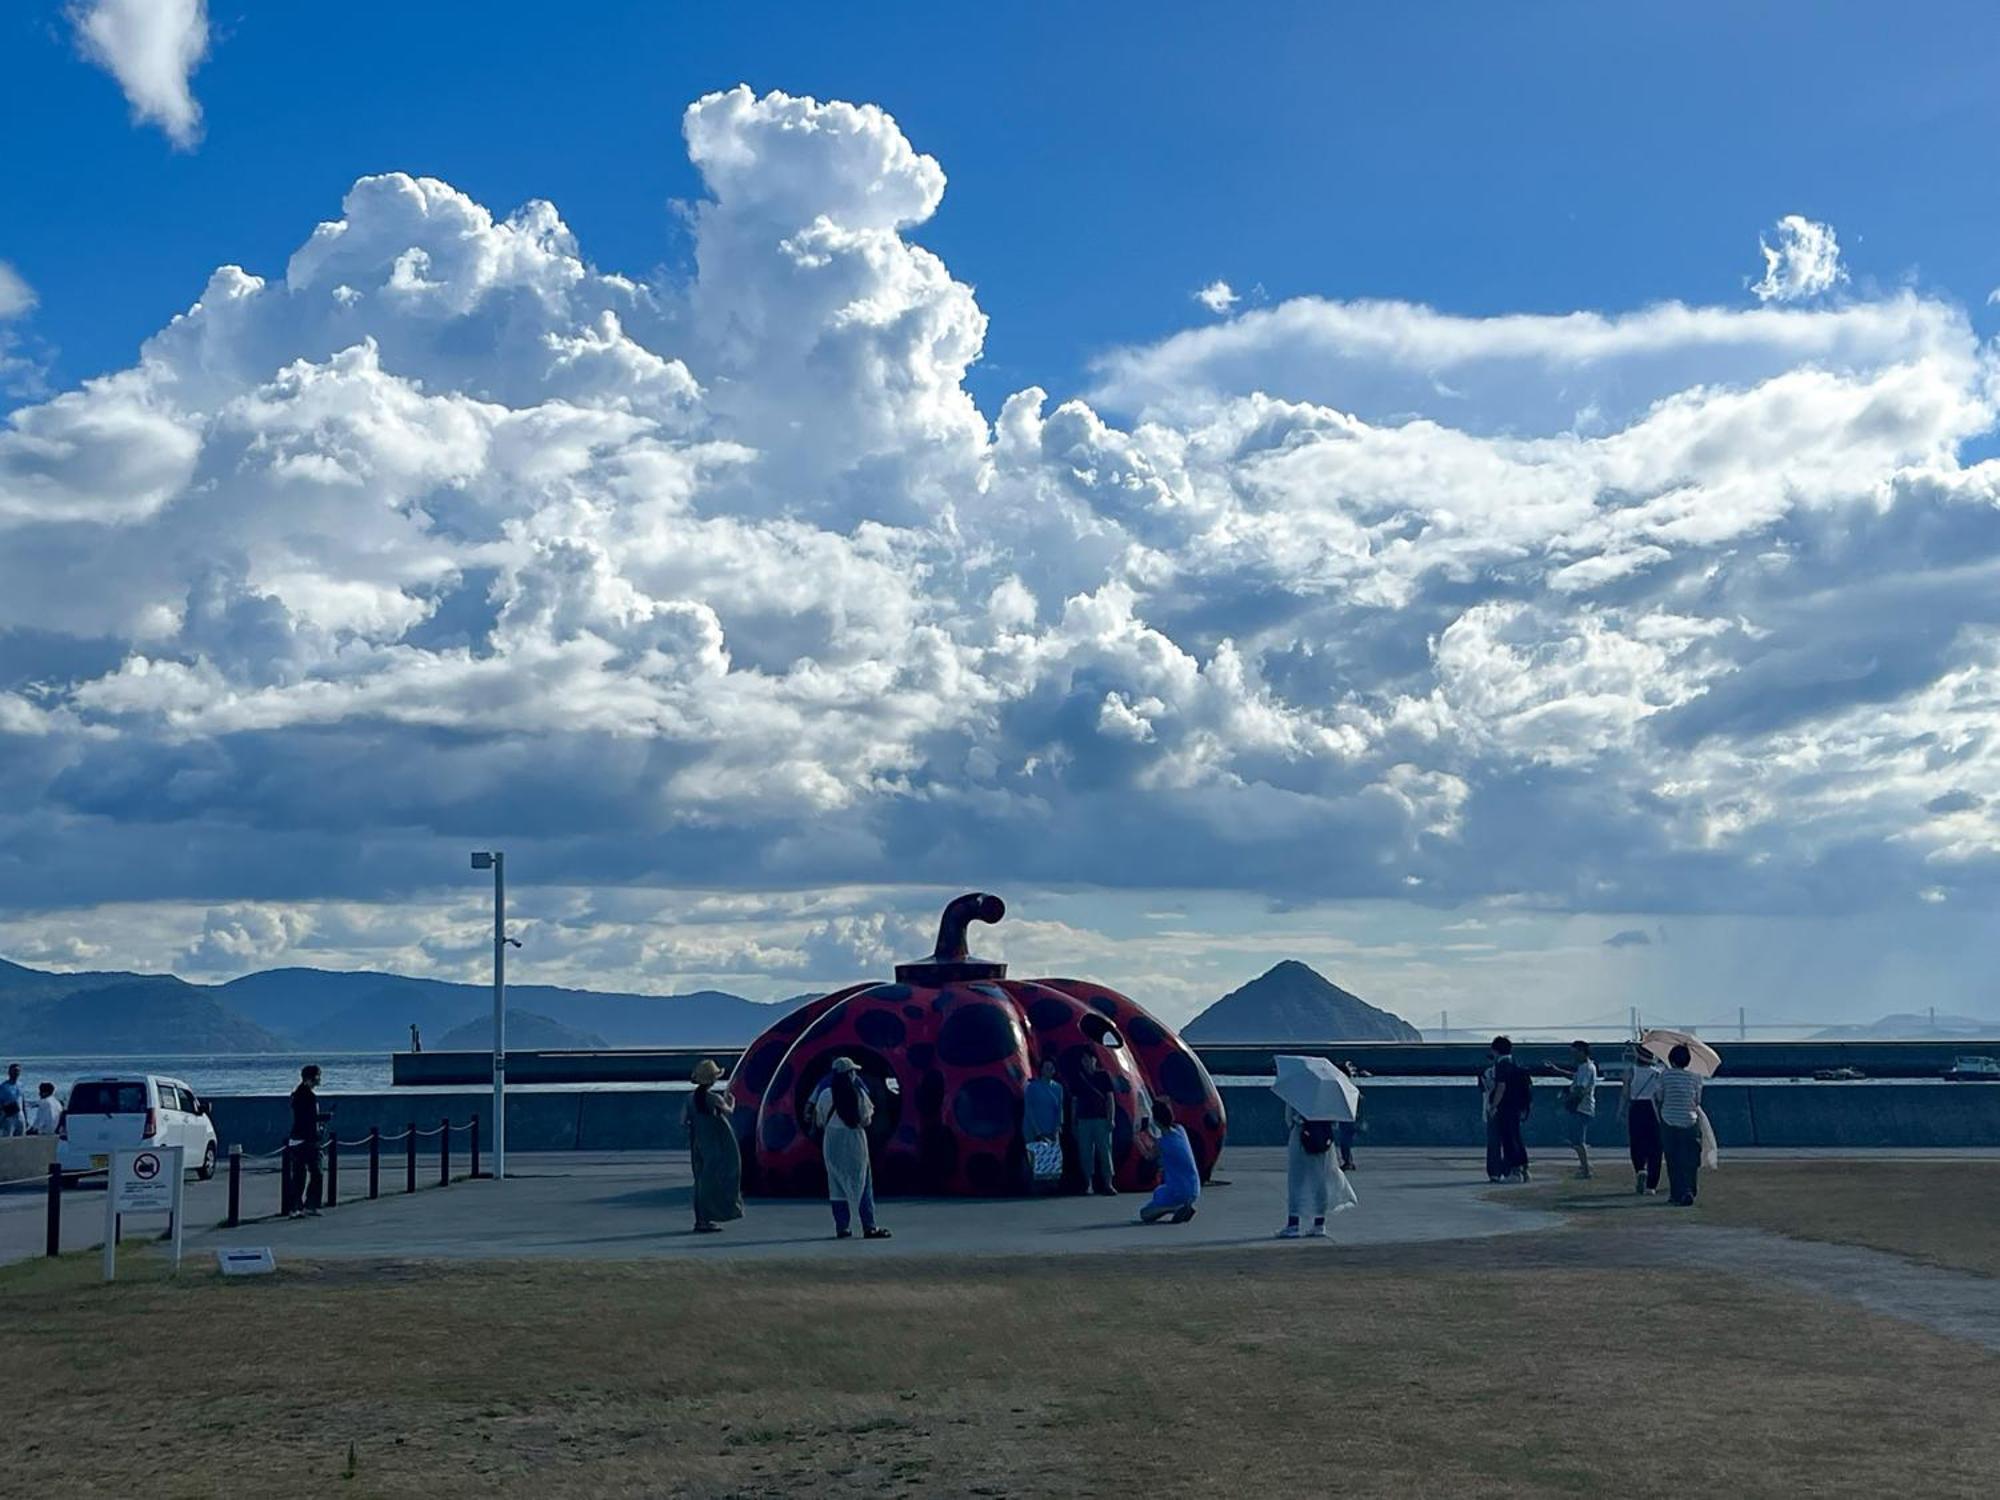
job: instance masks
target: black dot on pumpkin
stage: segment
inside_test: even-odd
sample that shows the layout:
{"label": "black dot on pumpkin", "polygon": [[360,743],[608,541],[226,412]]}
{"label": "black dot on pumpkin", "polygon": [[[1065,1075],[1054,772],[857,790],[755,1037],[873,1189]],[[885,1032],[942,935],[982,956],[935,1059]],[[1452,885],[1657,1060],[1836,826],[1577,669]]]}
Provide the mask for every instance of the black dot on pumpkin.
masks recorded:
{"label": "black dot on pumpkin", "polygon": [[884,983],[873,987],[868,991],[869,997],[893,1003],[900,1003],[910,999],[911,987],[901,983]]}
{"label": "black dot on pumpkin", "polygon": [[922,1020],[927,1012],[920,1006],[912,1005],[904,1005],[903,1010],[904,1016],[911,1020]]}
{"label": "black dot on pumpkin", "polygon": [[761,1133],[761,1143],[764,1150],[775,1154],[783,1151],[791,1145],[798,1135],[796,1123],[789,1114],[773,1113],[766,1116]]}
{"label": "black dot on pumpkin", "polygon": [[780,1067],[767,1084],[767,1092],[781,1097],[790,1090],[794,1075],[792,1067],[788,1064]]}
{"label": "black dot on pumpkin", "polygon": [[1031,1024],[1037,1031],[1054,1031],[1069,1023],[1074,1017],[1075,1012],[1071,1004],[1048,995],[1032,1000],[1028,1008],[1028,1017]]}
{"label": "black dot on pumpkin", "polygon": [[1012,1054],[1018,1045],[1018,1034],[1011,1012],[998,1004],[977,1004],[957,1007],[941,1027],[937,1044],[937,1056],[947,1065],[955,1067],[974,1067],[996,1062]]}
{"label": "black dot on pumpkin", "polygon": [[1116,1091],[1122,1095],[1129,1095],[1132,1090],[1131,1082],[1128,1078],[1121,1076],[1116,1079]]}
{"label": "black dot on pumpkin", "polygon": [[1209,1130],[1215,1130],[1221,1128],[1222,1122],[1220,1114],[1213,1110],[1207,1110],[1203,1116],[1203,1121]]}
{"label": "black dot on pumpkin", "polygon": [[1162,1060],[1156,1071],[1156,1082],[1173,1102],[1191,1107],[1201,1107],[1209,1101],[1206,1080],[1199,1065],[1185,1053],[1175,1051]]}
{"label": "black dot on pumpkin", "polygon": [[921,1178],[925,1185],[934,1190],[946,1187],[957,1165],[958,1149],[957,1142],[951,1131],[940,1125],[925,1126],[919,1152]]}
{"label": "black dot on pumpkin", "polygon": [[976,1191],[983,1194],[997,1194],[1005,1190],[1006,1176],[1003,1161],[992,1153],[980,1152],[969,1156],[965,1163],[965,1172],[968,1183]]}
{"label": "black dot on pumpkin", "polygon": [[1137,1046],[1149,1049],[1158,1045],[1166,1039],[1167,1034],[1164,1027],[1150,1017],[1135,1014],[1127,1018],[1125,1029],[1128,1036]]}
{"label": "black dot on pumpkin", "polygon": [[885,1051],[900,1046],[907,1037],[907,1025],[894,1011],[883,1009],[869,1009],[859,1016],[855,1024],[855,1031],[860,1040],[872,1048]]}
{"label": "black dot on pumpkin", "polygon": [[992,998],[1005,1001],[1009,998],[1008,994],[1004,989],[997,985],[985,983],[976,983],[969,987],[974,992]]}
{"label": "black dot on pumpkin", "polygon": [[1118,1002],[1114,999],[1104,996],[1093,996],[1086,1001],[1090,1007],[1108,1017],[1116,1017],[1119,1009]]}
{"label": "black dot on pumpkin", "polygon": [[1012,1134],[1015,1123],[1015,1091],[998,1077],[982,1076],[967,1080],[959,1089],[953,1104],[953,1120],[959,1130],[967,1136],[982,1140],[998,1139]]}

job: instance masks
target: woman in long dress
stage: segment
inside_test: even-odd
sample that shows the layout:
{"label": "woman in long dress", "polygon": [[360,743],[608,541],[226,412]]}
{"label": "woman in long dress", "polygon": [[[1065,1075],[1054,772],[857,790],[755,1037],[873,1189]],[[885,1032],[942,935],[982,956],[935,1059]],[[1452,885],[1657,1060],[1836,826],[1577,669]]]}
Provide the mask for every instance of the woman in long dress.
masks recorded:
{"label": "woman in long dress", "polygon": [[889,1239],[890,1232],[876,1224],[868,1130],[874,1115],[874,1105],[852,1059],[842,1057],[835,1059],[827,1088],[815,1094],[812,1103],[813,1122],[820,1132],[832,1214],[838,1239],[851,1238],[851,1214],[859,1217],[864,1239]]}
{"label": "woman in long dress", "polygon": [[[1286,1109],[1287,1135],[1287,1223],[1278,1233],[1278,1238],[1326,1237],[1325,1221],[1328,1213],[1353,1206],[1359,1199],[1335,1160],[1333,1122],[1307,1120],[1288,1105]],[[1301,1219],[1310,1214],[1312,1227],[1302,1230]]]}
{"label": "woman in long dress", "polygon": [[687,1131],[693,1177],[693,1205],[696,1233],[718,1233],[722,1223],[743,1217],[740,1149],[731,1122],[732,1107],[728,1094],[713,1087],[723,1074],[715,1061],[705,1059],[698,1063],[692,1076],[695,1087],[684,1109],[683,1123]]}

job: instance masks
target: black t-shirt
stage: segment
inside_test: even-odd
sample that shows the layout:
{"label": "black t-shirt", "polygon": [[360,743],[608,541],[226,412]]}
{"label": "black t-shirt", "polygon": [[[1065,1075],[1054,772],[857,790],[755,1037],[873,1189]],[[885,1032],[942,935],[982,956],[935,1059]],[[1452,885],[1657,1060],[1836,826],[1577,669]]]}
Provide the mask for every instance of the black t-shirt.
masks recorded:
{"label": "black t-shirt", "polygon": [[317,1140],[318,1126],[318,1115],[316,1095],[311,1085],[303,1082],[290,1094],[292,1117],[290,1137],[295,1140],[311,1142]]}
{"label": "black t-shirt", "polygon": [[1114,1085],[1109,1075],[1103,1072],[1086,1072],[1079,1075],[1074,1092],[1074,1114],[1079,1119],[1099,1120],[1111,1118],[1113,1111],[1112,1100]]}
{"label": "black t-shirt", "polygon": [[1498,1059],[1494,1069],[1495,1086],[1499,1097],[1499,1108],[1515,1114],[1527,1114],[1531,1107],[1533,1083],[1532,1076],[1509,1056]]}

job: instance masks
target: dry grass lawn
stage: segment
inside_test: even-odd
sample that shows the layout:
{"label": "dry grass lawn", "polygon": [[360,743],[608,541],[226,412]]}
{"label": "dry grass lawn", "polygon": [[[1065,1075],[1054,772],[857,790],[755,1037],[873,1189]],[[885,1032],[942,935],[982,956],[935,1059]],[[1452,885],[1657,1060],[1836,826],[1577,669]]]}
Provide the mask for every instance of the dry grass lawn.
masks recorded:
{"label": "dry grass lawn", "polygon": [[[169,1284],[153,1256],[128,1255],[133,1278],[106,1289],[87,1255],[0,1272],[0,1325],[12,1369],[4,1472],[18,1494],[458,1496],[1244,1494],[1430,1495],[1900,1493],[1919,1475],[1926,1495],[1987,1492],[2000,1464],[2000,1359],[1911,1327],[1722,1278],[1536,1267],[1504,1250],[1391,1259],[1307,1249],[1301,1254],[850,1266],[631,1264],[290,1266],[271,1279],[226,1285],[200,1267]],[[1640,1300],[1676,1308],[1672,1337],[1634,1322]]]}
{"label": "dry grass lawn", "polygon": [[1621,1153],[1613,1163],[1597,1152],[1599,1171],[1591,1181],[1558,1180],[1496,1191],[1511,1201],[1569,1212],[1581,1221],[1620,1226],[1690,1222],[1755,1227],[1803,1239],[1858,1245],[1888,1251],[1929,1263],[2000,1277],[2000,1161],[1867,1161],[1827,1159],[1729,1162],[1701,1175],[1699,1204],[1692,1210],[1671,1209],[1663,1196],[1643,1200],[1632,1193],[1632,1178]]}

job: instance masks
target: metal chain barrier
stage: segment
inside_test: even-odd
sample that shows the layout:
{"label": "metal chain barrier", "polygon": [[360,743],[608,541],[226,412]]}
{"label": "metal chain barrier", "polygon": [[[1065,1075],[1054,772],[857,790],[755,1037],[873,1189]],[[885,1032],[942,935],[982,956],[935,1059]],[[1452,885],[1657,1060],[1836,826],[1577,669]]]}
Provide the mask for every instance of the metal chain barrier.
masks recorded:
{"label": "metal chain barrier", "polygon": [[[439,1186],[454,1182],[450,1158],[451,1134],[462,1131],[469,1135],[470,1155],[468,1178],[480,1178],[479,1146],[480,1120],[475,1114],[462,1124],[444,1118],[437,1126],[419,1130],[413,1122],[394,1134],[384,1135],[377,1126],[361,1137],[346,1141],[333,1134],[313,1148],[326,1150],[326,1170],[323,1177],[324,1205],[330,1209],[338,1204],[339,1150],[368,1148],[368,1199],[380,1197],[380,1165],[382,1144],[405,1143],[407,1167],[406,1192],[417,1191],[417,1141],[429,1138],[439,1138]],[[274,1163],[281,1178],[280,1215],[291,1207],[283,1159],[294,1149],[286,1144],[266,1153],[246,1153],[241,1146],[231,1146],[228,1155],[228,1208],[221,1227],[236,1228],[242,1225],[241,1182],[246,1163]],[[62,1189],[92,1178],[109,1178],[106,1167],[69,1172],[52,1163],[47,1171],[48,1195],[46,1254],[54,1257],[60,1251]],[[42,1180],[42,1173],[0,1182],[1,1187]]]}

